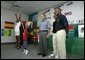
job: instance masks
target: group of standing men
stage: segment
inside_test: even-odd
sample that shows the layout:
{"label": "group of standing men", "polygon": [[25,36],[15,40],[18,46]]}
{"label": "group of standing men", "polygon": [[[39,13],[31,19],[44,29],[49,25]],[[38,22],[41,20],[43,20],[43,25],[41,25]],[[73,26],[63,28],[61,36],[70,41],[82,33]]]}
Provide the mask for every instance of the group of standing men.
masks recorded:
{"label": "group of standing men", "polygon": [[[61,9],[59,7],[55,7],[54,10],[54,16],[55,22],[54,20],[53,24],[52,28],[53,26],[53,32],[52,30],[53,34],[53,40],[52,38],[53,44],[53,57],[54,55],[56,59],[66,59],[66,46],[65,45],[66,35],[68,32],[68,22],[66,18],[62,13],[61,15]],[[42,55],[43,57],[47,55],[48,54],[47,43],[47,39],[49,36],[50,31],[51,27],[50,23],[47,19],[46,21],[46,15],[44,14],[41,15],[42,20],[38,23],[39,31],[39,53],[36,55]],[[22,33],[20,34],[18,33],[23,32],[22,28],[24,27],[21,25],[22,26],[21,30],[18,30],[20,29],[15,26],[16,27],[15,32],[16,30],[15,35],[16,33],[17,42],[20,42],[20,40],[17,40],[21,37],[19,36],[23,34]],[[19,23],[18,21],[17,26],[20,26],[20,22]],[[18,48],[20,45],[21,44],[17,44]],[[22,40],[22,37],[21,38]]]}
{"label": "group of standing men", "polygon": [[[54,16],[53,16],[55,20],[53,23],[53,27],[52,25],[53,29],[52,31],[53,33],[53,40],[52,38],[53,46],[53,54],[50,56],[54,56],[56,60],[57,59],[66,59],[66,47],[65,42],[68,31],[68,22],[66,17],[62,14],[61,13],[62,10],[58,7],[55,7],[54,10]],[[50,31],[51,27],[51,26],[48,20],[46,20],[46,15],[44,14],[41,15],[42,20],[38,23],[39,31],[39,41],[40,39],[39,46],[39,50],[40,48],[38,55],[42,55],[43,57],[47,55],[48,54],[47,43],[47,39],[49,36],[49,34],[51,30]]]}

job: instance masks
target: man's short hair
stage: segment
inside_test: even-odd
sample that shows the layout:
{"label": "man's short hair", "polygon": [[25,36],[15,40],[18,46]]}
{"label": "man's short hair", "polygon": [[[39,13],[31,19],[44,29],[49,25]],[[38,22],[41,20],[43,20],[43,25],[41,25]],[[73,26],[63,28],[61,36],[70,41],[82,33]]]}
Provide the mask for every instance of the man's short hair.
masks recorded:
{"label": "man's short hair", "polygon": [[63,10],[58,7],[54,7],[54,9],[59,9],[61,11]]}
{"label": "man's short hair", "polygon": [[47,16],[45,15],[47,14],[43,13],[40,15]]}

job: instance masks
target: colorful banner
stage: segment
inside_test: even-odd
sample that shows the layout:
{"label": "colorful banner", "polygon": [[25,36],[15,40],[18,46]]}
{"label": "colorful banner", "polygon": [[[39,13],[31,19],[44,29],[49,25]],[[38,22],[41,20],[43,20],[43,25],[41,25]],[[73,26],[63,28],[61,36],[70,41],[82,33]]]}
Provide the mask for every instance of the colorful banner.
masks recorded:
{"label": "colorful banner", "polygon": [[12,22],[5,21],[5,28],[12,29],[14,28],[14,23]]}
{"label": "colorful banner", "polygon": [[1,29],[1,36],[11,36],[11,30],[5,29]]}

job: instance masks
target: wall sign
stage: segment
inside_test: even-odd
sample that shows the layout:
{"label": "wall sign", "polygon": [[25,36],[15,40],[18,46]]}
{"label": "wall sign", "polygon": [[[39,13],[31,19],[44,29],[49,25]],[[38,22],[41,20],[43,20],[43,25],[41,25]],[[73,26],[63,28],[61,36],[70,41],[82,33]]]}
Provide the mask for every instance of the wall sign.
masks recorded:
{"label": "wall sign", "polygon": [[61,4],[57,7],[60,7],[64,5],[65,4]]}
{"label": "wall sign", "polygon": [[5,21],[5,28],[12,29],[14,28],[14,23],[12,22]]}
{"label": "wall sign", "polygon": [[80,37],[84,37],[84,25],[79,25],[78,28],[78,36]]}
{"label": "wall sign", "polygon": [[66,12],[64,13],[65,17],[67,15],[72,15],[72,14],[71,10],[70,12]]}
{"label": "wall sign", "polygon": [[72,2],[71,2],[66,5],[68,6],[73,4],[73,2]]}
{"label": "wall sign", "polygon": [[74,25],[70,24],[72,25],[69,25],[68,29],[69,27],[68,37],[74,37]]}
{"label": "wall sign", "polygon": [[44,12],[45,13],[46,13],[50,11],[50,9],[49,9]]}
{"label": "wall sign", "polygon": [[11,30],[7,29],[1,29],[1,36],[11,36]]}
{"label": "wall sign", "polygon": [[73,25],[69,25],[69,27],[68,27],[71,32],[74,28],[74,26]]}

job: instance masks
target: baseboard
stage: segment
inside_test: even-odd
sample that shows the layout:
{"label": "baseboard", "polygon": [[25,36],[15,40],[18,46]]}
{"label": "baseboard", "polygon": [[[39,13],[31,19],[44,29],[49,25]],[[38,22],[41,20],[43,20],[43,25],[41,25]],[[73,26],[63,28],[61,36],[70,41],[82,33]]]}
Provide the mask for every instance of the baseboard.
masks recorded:
{"label": "baseboard", "polygon": [[15,44],[17,42],[7,42],[5,43],[0,43],[3,44]]}

